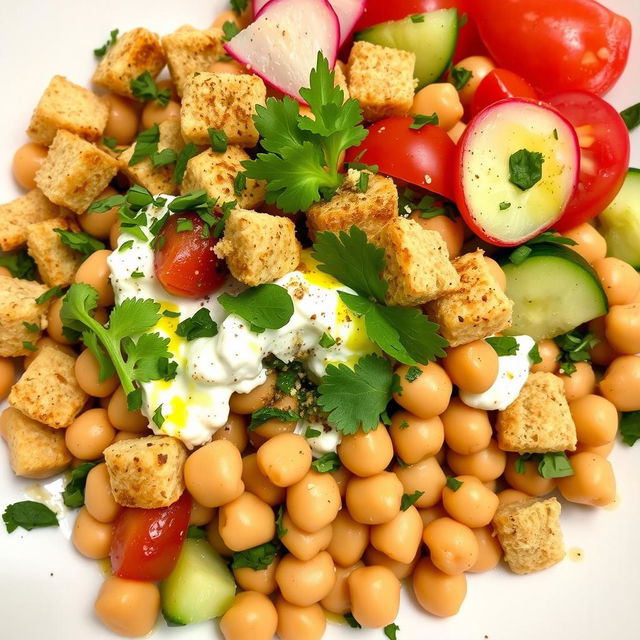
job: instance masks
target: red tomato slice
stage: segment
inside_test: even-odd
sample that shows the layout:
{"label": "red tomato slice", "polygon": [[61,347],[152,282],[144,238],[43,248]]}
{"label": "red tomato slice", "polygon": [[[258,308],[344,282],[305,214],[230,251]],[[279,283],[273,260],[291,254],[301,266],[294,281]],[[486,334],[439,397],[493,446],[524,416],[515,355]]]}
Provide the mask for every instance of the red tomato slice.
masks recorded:
{"label": "red tomato slice", "polygon": [[[225,263],[217,257],[213,250],[218,240],[212,236],[203,238],[206,225],[196,213],[190,212],[174,213],[167,221],[157,236],[155,255],[155,271],[159,281],[168,292],[175,295],[192,298],[200,298],[217,291],[224,281],[227,271]],[[179,220],[188,220],[193,229],[178,231]]]}
{"label": "red tomato slice", "polygon": [[525,80],[520,76],[506,69],[497,68],[484,77],[478,86],[474,95],[471,108],[471,115],[473,116],[488,106],[503,99],[516,97],[529,98],[533,99],[537,98],[537,94],[534,88]]}
{"label": "red tomato slice", "polygon": [[542,93],[549,93],[577,89],[603,94],[613,85],[623,72],[628,57],[631,35],[631,25],[627,19],[614,13],[593,0],[473,0],[471,10],[481,36],[490,53],[497,63],[518,73],[530,82]]}
{"label": "red tomato slice", "polygon": [[349,149],[346,155],[346,162],[353,162],[358,156],[361,163],[378,166],[381,173],[408,182],[453,200],[453,176],[455,165],[455,145],[443,129],[434,125],[426,125],[418,130],[410,129],[413,119],[409,117],[394,117],[381,120],[370,126],[368,135],[360,146]]}
{"label": "red tomato slice", "polygon": [[577,131],[581,152],[580,178],[578,187],[563,216],[556,226],[558,230],[570,229],[593,218],[603,211],[615,197],[623,184],[629,164],[630,150],[629,134],[624,122],[616,110],[598,96],[583,91],[571,91],[552,96],[546,100],[569,120]]}
{"label": "red tomato slice", "polygon": [[110,557],[113,574],[121,578],[146,581],[158,581],[167,577],[173,570],[188,528],[192,501],[188,493],[184,492],[180,499],[168,507],[152,509],[123,508],[115,522],[110,552]]}

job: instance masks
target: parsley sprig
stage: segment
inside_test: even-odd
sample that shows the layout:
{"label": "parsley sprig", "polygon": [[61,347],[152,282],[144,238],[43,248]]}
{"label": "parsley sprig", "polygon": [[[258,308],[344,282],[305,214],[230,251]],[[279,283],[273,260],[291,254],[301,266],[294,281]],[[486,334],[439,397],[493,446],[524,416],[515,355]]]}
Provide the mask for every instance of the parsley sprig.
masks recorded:
{"label": "parsley sprig", "polygon": [[169,88],[159,89],[149,71],[145,71],[130,82],[130,87],[134,97],[144,102],[153,101],[157,101],[163,107],[167,106],[171,98],[171,92]]}
{"label": "parsley sprig", "polygon": [[117,40],[119,32],[119,29],[115,29],[110,32],[109,39],[100,47],[93,50],[94,55],[98,58],[101,58],[105,56],[109,48],[114,45]]}
{"label": "parsley sprig", "polygon": [[71,249],[86,257],[97,251],[105,248],[105,244],[89,234],[84,232],[78,232],[56,228],[53,230],[60,236],[60,240]]}
{"label": "parsley sprig", "polygon": [[590,350],[600,341],[593,333],[584,331],[579,329],[575,329],[567,333],[561,335],[554,338],[554,341],[561,351],[557,359],[560,363],[560,372],[570,376],[576,371],[575,362],[584,362],[590,360]]}
{"label": "parsley sprig", "polygon": [[529,460],[534,460],[537,464],[537,470],[539,475],[544,478],[555,478],[566,477],[574,475],[574,471],[568,458],[564,452],[551,452],[542,454],[534,453],[522,454],[515,462],[515,469],[517,473],[524,474],[526,469],[524,463]]}
{"label": "parsley sprig", "polygon": [[36,265],[33,259],[24,251],[19,251],[19,252],[0,255],[0,266],[7,268],[13,277],[16,278],[31,280],[35,279],[36,271]]}

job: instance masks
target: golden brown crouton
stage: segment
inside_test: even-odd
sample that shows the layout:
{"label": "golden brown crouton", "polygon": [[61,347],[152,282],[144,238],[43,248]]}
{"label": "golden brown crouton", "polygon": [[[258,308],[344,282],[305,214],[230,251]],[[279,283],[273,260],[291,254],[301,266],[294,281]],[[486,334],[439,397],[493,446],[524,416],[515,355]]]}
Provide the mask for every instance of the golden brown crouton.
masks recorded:
{"label": "golden brown crouton", "polygon": [[575,450],[577,441],[575,425],[567,401],[562,380],[551,373],[537,372],[530,374],[517,399],[503,411],[499,412],[496,427],[499,447],[504,450],[522,453],[543,453]]}
{"label": "golden brown crouton", "polygon": [[111,45],[94,72],[92,80],[95,84],[115,93],[129,97],[134,97],[130,86],[131,82],[144,72],[148,71],[154,79],[165,65],[165,55],[159,37],[155,34],[143,28],[136,28],[121,35],[115,43]]}
{"label": "golden brown crouton", "polygon": [[78,225],[69,217],[58,217],[29,225],[27,232],[27,245],[29,253],[36,263],[39,272],[43,280],[49,287],[70,285],[73,281],[75,273],[83,260],[83,256],[63,243],[60,236],[54,229],[72,230],[76,232],[80,230]]}
{"label": "golden brown crouton", "polygon": [[48,147],[52,142],[58,129],[64,129],[79,136],[91,141],[97,141],[102,135],[106,126],[109,112],[107,107],[92,91],[71,82],[62,76],[56,75],[52,79],[42,96],[34,111],[27,133],[33,141]]}
{"label": "golden brown crouton", "polygon": [[348,85],[350,96],[358,100],[363,111],[364,118],[369,121],[375,121],[386,117],[407,115],[413,103],[416,82],[413,77],[416,57],[414,53],[373,44],[363,41],[355,42],[349,57],[347,69]]}
{"label": "golden brown crouton", "polygon": [[504,554],[505,559],[513,573],[522,574],[534,572],[550,567],[562,560],[565,554],[562,533],[559,522],[561,506],[556,497],[543,500],[532,499],[502,506],[497,511],[492,521]]}
{"label": "golden brown crouton", "polygon": [[439,324],[443,337],[448,340],[451,348],[490,336],[503,330],[511,324],[512,302],[508,299],[491,273],[483,257],[483,252],[479,250],[456,257],[452,262],[460,277],[460,288],[428,304],[425,309],[433,321]]}
{"label": "golden brown crouton", "polygon": [[224,237],[215,247],[216,254],[221,258],[225,258],[231,274],[240,281],[251,286],[271,282],[296,268],[300,262],[301,248],[296,238],[294,223],[289,219],[237,208],[231,214],[226,223]]}
{"label": "golden brown crouton", "polygon": [[389,224],[385,225],[376,242],[385,249],[386,266],[382,275],[389,285],[386,298],[388,304],[402,306],[416,306],[456,290],[460,283],[459,276],[450,261],[447,246],[439,232],[424,229],[416,222],[405,218],[396,216]]}
{"label": "golden brown crouton", "polygon": [[18,356],[31,354],[31,348],[41,336],[41,332],[47,325],[47,315],[49,303],[38,305],[35,299],[47,291],[47,287],[36,282],[0,275],[0,356]]}
{"label": "golden brown crouton", "polygon": [[335,65],[334,70],[334,82],[335,86],[339,87],[343,92],[345,101],[350,98],[350,96],[346,74],[346,65],[342,61],[338,60]]}
{"label": "golden brown crouton", "polygon": [[56,428],[68,427],[86,403],[88,396],[78,385],[74,370],[76,358],[51,347],[44,347],[9,393],[9,403],[30,418]]}
{"label": "golden brown crouton", "polygon": [[67,208],[79,214],[84,212],[95,199],[107,186],[118,170],[118,161],[85,140],[64,130],[59,130],[44,162],[36,174],[36,183],[46,197],[54,203]]}
{"label": "golden brown crouton", "polygon": [[66,447],[64,431],[54,429],[33,420],[14,408],[8,407],[2,417],[4,426],[3,432],[8,447],[11,467],[16,475],[29,478],[45,478],[56,474],[65,469],[72,462],[72,456]]}
{"label": "golden brown crouton", "polygon": [[188,77],[197,72],[208,72],[213,63],[217,62],[225,53],[222,44],[223,33],[221,29],[215,28],[200,30],[185,24],[173,33],[163,37],[162,42],[165,52],[170,73],[179,96],[183,95],[184,85]]}
{"label": "golden brown crouton", "polygon": [[361,172],[350,168],[342,185],[334,196],[327,202],[314,203],[307,211],[306,220],[310,236],[314,240],[318,232],[329,231],[335,233],[348,230],[354,224],[366,233],[370,241],[375,240],[385,225],[398,216],[398,193],[392,179],[379,175],[369,174],[368,187],[363,193],[358,186]]}
{"label": "golden brown crouton", "polygon": [[201,145],[209,145],[208,128],[223,130],[227,136],[229,144],[244,147],[253,147],[257,144],[259,135],[253,121],[256,104],[265,105],[266,88],[262,79],[254,75],[245,74],[213,73],[203,72],[191,75],[185,83],[181,111],[181,120],[182,132],[185,140]]}
{"label": "golden brown crouton", "polygon": [[186,450],[180,441],[170,436],[153,436],[119,441],[112,444],[104,450],[106,464],[109,473],[111,488],[116,502],[123,506],[142,508],[155,508],[171,505],[181,496],[185,488],[183,477],[183,469],[187,456]]}
{"label": "golden brown crouton", "polygon": [[218,208],[225,202],[237,201],[239,208],[254,208],[264,201],[265,193],[264,183],[251,179],[247,179],[245,189],[238,196],[234,190],[234,182],[238,173],[244,171],[242,162],[249,159],[248,155],[242,148],[230,145],[224,153],[217,153],[210,149],[199,154],[189,160],[187,166],[181,186],[181,193],[185,194],[195,190],[205,190],[210,198],[218,198]]}
{"label": "golden brown crouton", "polygon": [[0,205],[0,250],[9,251],[20,247],[26,243],[27,227],[31,224],[61,215],[61,208],[46,198],[39,189],[33,189],[24,195],[8,203]]}

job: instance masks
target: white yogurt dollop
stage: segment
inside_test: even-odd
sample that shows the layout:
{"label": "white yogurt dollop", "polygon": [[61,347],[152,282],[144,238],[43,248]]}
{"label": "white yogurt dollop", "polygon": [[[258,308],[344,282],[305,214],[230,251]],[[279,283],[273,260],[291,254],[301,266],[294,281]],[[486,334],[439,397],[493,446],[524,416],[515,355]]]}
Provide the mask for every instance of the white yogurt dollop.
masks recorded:
{"label": "white yogurt dollop", "polygon": [[[328,453],[337,453],[337,447],[340,443],[342,439],[341,433],[334,428],[319,422],[311,422],[304,420],[297,423],[294,433],[305,436],[311,448],[313,457],[318,458]],[[307,437],[306,434],[309,429],[320,432],[320,435],[313,437]]]}

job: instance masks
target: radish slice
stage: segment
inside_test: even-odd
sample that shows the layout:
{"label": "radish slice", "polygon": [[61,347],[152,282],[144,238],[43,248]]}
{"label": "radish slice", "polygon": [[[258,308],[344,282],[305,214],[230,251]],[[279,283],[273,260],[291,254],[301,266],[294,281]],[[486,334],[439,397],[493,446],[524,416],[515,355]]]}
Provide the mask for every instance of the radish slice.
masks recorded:
{"label": "radish slice", "polygon": [[455,186],[457,204],[468,226],[485,241],[501,246],[512,246],[522,243],[549,228],[561,217],[578,183],[580,160],[580,151],[576,133],[570,122],[550,106],[531,100],[514,98],[497,102],[480,112],[469,124],[458,144],[458,173]]}
{"label": "radish slice", "polygon": [[269,0],[253,0],[253,14],[254,18],[258,16],[259,13],[266,4],[268,4]]}
{"label": "radish slice", "polygon": [[330,68],[334,67],[338,51],[340,30],[338,18],[327,0],[272,0],[267,3],[254,22],[224,45],[229,55],[248,67],[269,85],[303,102],[299,92],[301,88],[308,86],[310,73],[315,66],[319,50],[328,60]]}

